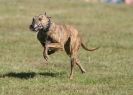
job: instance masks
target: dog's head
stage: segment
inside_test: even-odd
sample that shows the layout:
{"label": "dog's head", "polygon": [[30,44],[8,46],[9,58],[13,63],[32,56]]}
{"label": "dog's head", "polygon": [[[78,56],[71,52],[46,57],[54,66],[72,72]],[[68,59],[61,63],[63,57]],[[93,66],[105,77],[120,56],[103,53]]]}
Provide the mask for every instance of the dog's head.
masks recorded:
{"label": "dog's head", "polygon": [[31,25],[29,27],[31,31],[37,32],[41,30],[47,31],[50,27],[51,22],[50,18],[52,17],[47,16],[45,11],[45,14],[42,14],[38,16],[35,16],[33,17]]}

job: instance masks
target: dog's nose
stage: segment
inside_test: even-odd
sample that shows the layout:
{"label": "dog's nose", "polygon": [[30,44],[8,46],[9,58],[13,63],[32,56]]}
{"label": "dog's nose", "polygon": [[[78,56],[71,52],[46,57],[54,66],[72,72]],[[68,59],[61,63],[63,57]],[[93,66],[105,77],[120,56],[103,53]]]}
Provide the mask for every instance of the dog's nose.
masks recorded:
{"label": "dog's nose", "polygon": [[30,25],[29,28],[31,31],[35,31],[34,26],[32,25]]}

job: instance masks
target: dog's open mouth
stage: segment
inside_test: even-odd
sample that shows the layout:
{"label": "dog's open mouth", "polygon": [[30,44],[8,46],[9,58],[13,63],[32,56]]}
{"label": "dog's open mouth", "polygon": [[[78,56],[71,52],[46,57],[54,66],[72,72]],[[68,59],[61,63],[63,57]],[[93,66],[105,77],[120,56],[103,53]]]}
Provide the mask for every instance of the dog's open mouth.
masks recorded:
{"label": "dog's open mouth", "polygon": [[43,29],[43,27],[38,25],[33,25],[35,26],[31,25],[30,24],[29,28],[31,31],[35,31],[36,32],[42,29]]}
{"label": "dog's open mouth", "polygon": [[29,27],[30,30],[33,31],[37,32],[43,29],[45,29],[43,30],[47,29],[48,25],[46,26],[41,25],[43,24],[35,25],[37,24],[33,25],[31,24]]}

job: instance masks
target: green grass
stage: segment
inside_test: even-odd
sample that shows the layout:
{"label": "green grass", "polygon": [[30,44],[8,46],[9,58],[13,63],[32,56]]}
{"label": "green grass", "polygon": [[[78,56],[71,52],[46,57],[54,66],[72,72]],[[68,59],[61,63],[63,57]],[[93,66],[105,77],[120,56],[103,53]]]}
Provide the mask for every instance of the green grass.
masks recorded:
{"label": "green grass", "polygon": [[[84,2],[83,0],[19,0],[0,0],[0,95],[133,95],[133,17],[132,6],[127,6],[122,4],[118,5],[93,4]],[[100,46],[100,49],[94,52],[87,52],[80,48],[79,54],[79,58],[87,73],[83,74],[80,73],[79,69],[75,66],[74,79],[69,81],[68,76],[70,72],[70,61],[68,56],[63,52],[58,52],[50,56],[49,63],[48,65],[45,64],[45,60],[43,59],[42,54],[43,49],[39,42],[36,38],[36,33],[32,33],[28,28],[33,16],[40,14],[45,12],[52,17],[52,21],[59,23],[64,23],[73,25],[79,30],[85,44],[90,48]]]}

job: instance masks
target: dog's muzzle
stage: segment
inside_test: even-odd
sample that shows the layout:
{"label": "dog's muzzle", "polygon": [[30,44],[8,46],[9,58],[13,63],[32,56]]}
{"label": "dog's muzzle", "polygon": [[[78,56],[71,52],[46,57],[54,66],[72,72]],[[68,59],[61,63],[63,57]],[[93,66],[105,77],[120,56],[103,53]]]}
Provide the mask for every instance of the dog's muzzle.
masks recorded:
{"label": "dog's muzzle", "polygon": [[36,31],[36,28],[32,25],[30,25],[29,28],[31,31]]}
{"label": "dog's muzzle", "polygon": [[33,31],[37,32],[38,31],[42,29],[43,29],[43,27],[40,23],[39,25],[36,24],[32,25],[32,23],[29,27],[30,30]]}

